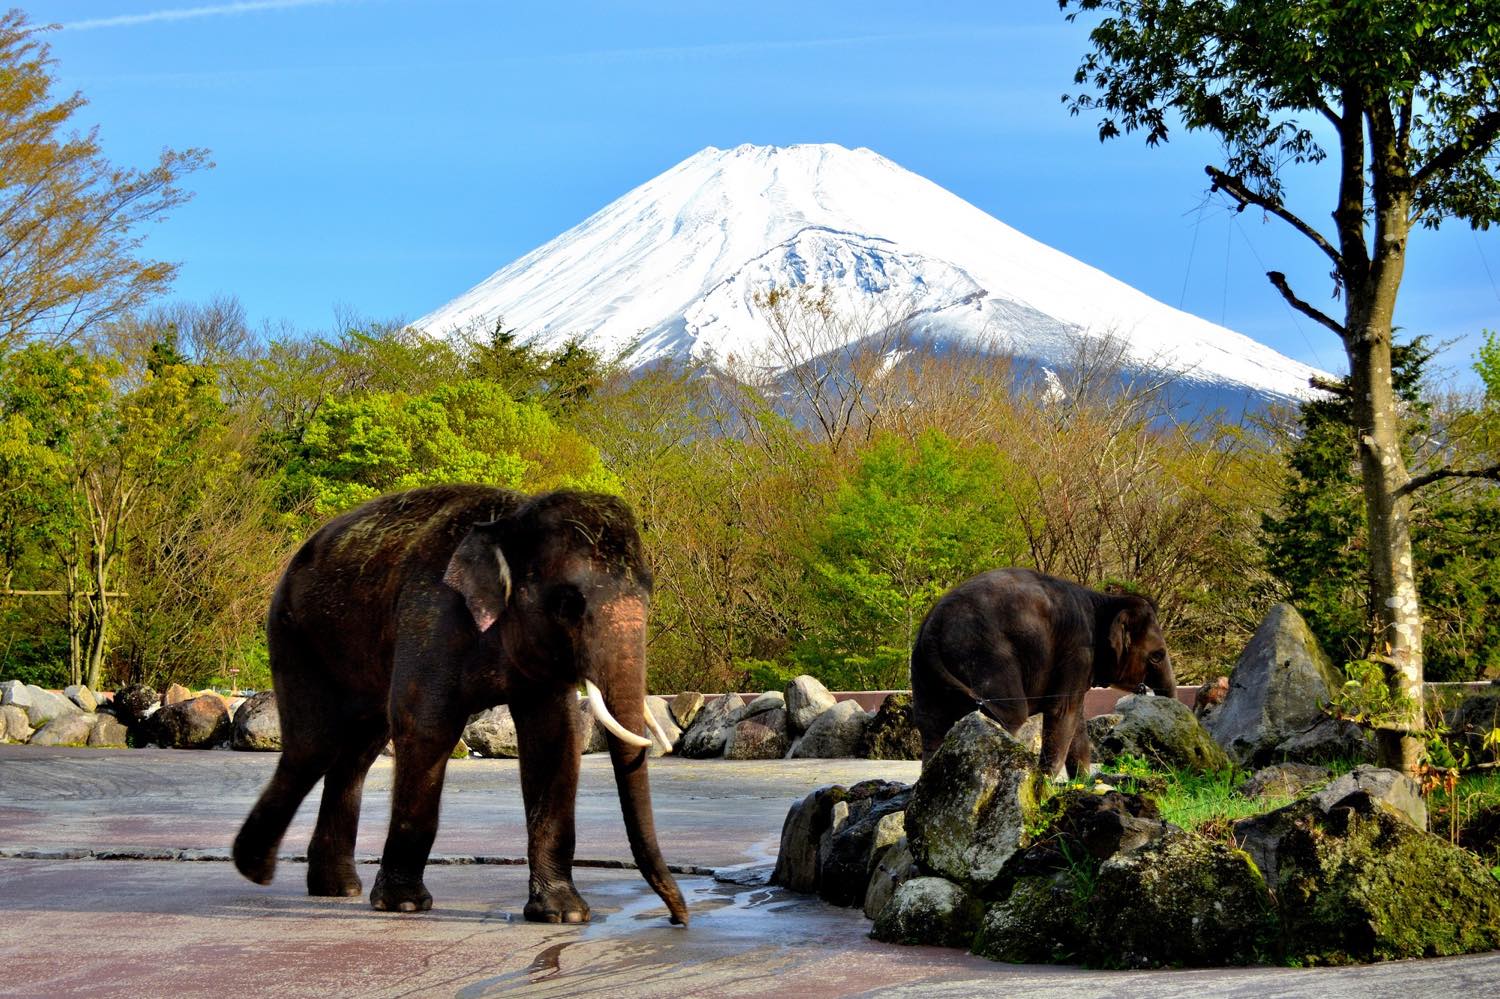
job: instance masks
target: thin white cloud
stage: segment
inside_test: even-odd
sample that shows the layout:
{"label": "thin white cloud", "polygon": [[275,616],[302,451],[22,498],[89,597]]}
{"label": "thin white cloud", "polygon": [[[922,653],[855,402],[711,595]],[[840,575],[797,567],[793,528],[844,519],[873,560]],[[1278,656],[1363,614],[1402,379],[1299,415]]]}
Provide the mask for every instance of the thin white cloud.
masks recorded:
{"label": "thin white cloud", "polygon": [[151,23],[170,22],[208,17],[236,15],[264,11],[328,5],[349,0],[238,0],[232,2],[184,8],[172,8],[142,13],[81,20],[63,24],[63,29],[76,31],[118,27],[128,27]]}

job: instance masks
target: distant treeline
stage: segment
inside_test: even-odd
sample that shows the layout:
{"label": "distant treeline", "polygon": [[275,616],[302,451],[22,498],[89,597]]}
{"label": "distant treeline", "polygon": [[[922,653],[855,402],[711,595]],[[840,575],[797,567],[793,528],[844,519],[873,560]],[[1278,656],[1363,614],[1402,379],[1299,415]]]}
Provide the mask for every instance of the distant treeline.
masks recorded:
{"label": "distant treeline", "polygon": [[[114,322],[87,343],[24,342],[0,356],[0,598],[0,675],[42,683],[268,686],[262,615],[288,555],[324,519],[380,493],[434,482],[476,481],[529,491],[566,487],[618,492],[636,507],[656,581],[649,655],[653,689],[761,689],[807,671],[834,688],[906,687],[909,638],[936,597],[959,580],[995,566],[1026,565],[1096,586],[1126,586],[1156,599],[1184,682],[1224,672],[1272,599],[1294,598],[1338,661],[1364,656],[1364,554],[1355,455],[1335,394],[1298,412],[1266,412],[1252,425],[1174,418],[1168,379],[1124,374],[1118,344],[1094,340],[1054,382],[1018,373],[1001,356],[894,346],[879,334],[845,348],[823,303],[800,292],[766,300],[781,333],[767,359],[629,370],[573,342],[553,351],[533,346],[502,327],[439,341],[397,326],[350,322],[336,337],[252,334],[234,300],[178,307]],[[1417,541],[1428,621],[1427,678],[1468,679],[1500,672],[1500,487],[1456,479],[1422,502]],[[1496,389],[1491,339],[1487,397],[1424,399],[1420,343],[1402,356],[1414,454],[1496,454]]]}

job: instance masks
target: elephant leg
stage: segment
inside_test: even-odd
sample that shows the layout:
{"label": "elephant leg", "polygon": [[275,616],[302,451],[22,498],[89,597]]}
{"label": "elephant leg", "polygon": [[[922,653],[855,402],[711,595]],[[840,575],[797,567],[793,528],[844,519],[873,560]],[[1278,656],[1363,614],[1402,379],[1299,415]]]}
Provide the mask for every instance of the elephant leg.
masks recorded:
{"label": "elephant leg", "polygon": [[1067,770],[1069,777],[1076,777],[1082,774],[1086,775],[1089,769],[1091,753],[1091,746],[1085,721],[1080,717],[1076,723],[1074,735],[1067,759]]}
{"label": "elephant leg", "polygon": [[404,710],[394,720],[395,769],[390,824],[377,877],[370,893],[370,903],[375,910],[409,912],[430,910],[433,899],[423,883],[423,873],[437,832],[440,798],[449,757],[460,736],[466,716],[462,712],[444,710],[419,713],[414,706]]}
{"label": "elephant leg", "polygon": [[1040,768],[1047,777],[1056,777],[1063,768],[1074,742],[1075,734],[1081,726],[1082,698],[1075,699],[1069,698],[1043,711],[1043,739],[1040,757]]}
{"label": "elephant leg", "polygon": [[282,736],[282,754],[274,773],[237,835],[231,852],[236,867],[245,878],[260,884],[270,884],[274,875],[279,845],[300,804],[333,763],[337,748],[318,712],[333,694],[321,678],[321,667],[284,640],[271,644]]}
{"label": "elephant leg", "polygon": [[309,850],[307,879],[309,895],[355,898],[363,893],[363,885],[355,870],[354,850],[362,799],[362,789],[367,772],[387,741],[388,729],[385,719],[377,718],[352,727],[325,777],[321,807]]}
{"label": "elephant leg", "polygon": [[590,920],[590,908],[577,892],[572,877],[575,843],[575,805],[580,763],[580,748],[575,730],[579,717],[574,690],[570,686],[555,694],[511,706],[519,743],[520,773],[528,830],[529,898],[524,910],[526,920],[553,923],[578,923]]}

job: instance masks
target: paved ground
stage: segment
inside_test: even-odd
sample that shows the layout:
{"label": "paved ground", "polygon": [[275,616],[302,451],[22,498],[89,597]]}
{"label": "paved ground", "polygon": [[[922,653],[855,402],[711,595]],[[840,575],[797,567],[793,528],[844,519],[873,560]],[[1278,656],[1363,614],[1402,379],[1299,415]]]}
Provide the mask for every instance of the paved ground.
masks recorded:
{"label": "paved ground", "polygon": [[[660,903],[633,871],[591,867],[577,871],[578,885],[595,910],[595,923],[582,927],[539,926],[519,920],[526,893],[524,867],[498,864],[525,854],[516,764],[504,760],[454,763],[435,854],[453,862],[428,870],[436,908],[424,915],[375,914],[364,900],[312,899],[302,894],[303,866],[289,859],[269,888],[248,884],[221,858],[275,760],[274,756],[224,752],[96,751],[0,746],[0,996],[440,996],[481,997],[514,993],[539,996],[858,995],[952,997],[1001,992],[1013,997],[1198,996],[1204,995],[1357,997],[1489,994],[1500,975],[1500,955],[1344,969],[1106,973],[1067,968],[999,965],[942,949],[892,947],[868,941],[862,915],[774,889],[735,886],[700,874],[679,877],[694,917],[690,929],[668,926]],[[792,761],[770,764],[664,760],[651,764],[658,824],[668,861],[694,870],[761,862],[771,857],[787,804],[813,786],[874,776],[912,780],[916,765],[849,761]],[[587,759],[580,799],[579,858],[607,863],[628,856],[606,761]],[[378,851],[388,813],[389,760],[371,772],[360,839],[361,854]],[[293,854],[306,843],[314,808],[309,802],[286,841]]]}

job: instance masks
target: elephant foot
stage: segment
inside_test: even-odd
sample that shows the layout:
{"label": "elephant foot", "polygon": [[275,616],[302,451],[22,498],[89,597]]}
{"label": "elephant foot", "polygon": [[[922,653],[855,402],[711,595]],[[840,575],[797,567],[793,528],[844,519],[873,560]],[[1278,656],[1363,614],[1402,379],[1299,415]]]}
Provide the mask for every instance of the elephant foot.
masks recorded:
{"label": "elephant foot", "polygon": [[266,885],[272,883],[277,863],[277,857],[274,849],[253,848],[247,844],[243,832],[235,841],[232,851],[233,862],[237,870],[246,878],[257,884]]}
{"label": "elephant foot", "polygon": [[565,883],[540,891],[533,892],[523,911],[526,921],[553,923],[582,923],[590,921],[590,908],[571,884]]}
{"label": "elephant foot", "polygon": [[420,879],[408,880],[388,876],[383,868],[378,874],[370,894],[370,902],[373,909],[380,911],[406,912],[429,911],[432,906],[432,897]]}
{"label": "elephant foot", "polygon": [[307,876],[308,895],[312,896],[327,897],[359,897],[363,892],[363,885],[354,868],[352,861],[321,863],[310,861]]}

